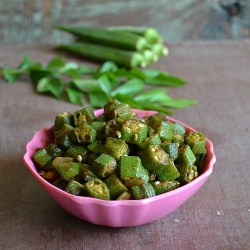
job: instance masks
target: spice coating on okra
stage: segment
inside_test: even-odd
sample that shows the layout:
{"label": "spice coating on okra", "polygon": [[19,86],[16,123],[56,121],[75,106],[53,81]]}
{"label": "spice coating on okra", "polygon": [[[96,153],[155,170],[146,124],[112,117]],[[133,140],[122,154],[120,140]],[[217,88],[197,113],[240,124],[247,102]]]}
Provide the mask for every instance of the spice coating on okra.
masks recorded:
{"label": "spice coating on okra", "polygon": [[97,118],[91,106],[72,113],[64,112],[57,115],[54,124],[54,141],[42,148],[38,148],[33,155],[33,160],[39,173],[43,178],[57,187],[73,195],[90,197],[107,200],[143,199],[169,192],[194,180],[202,171],[203,162],[206,156],[206,140],[202,132],[187,132],[183,125],[169,121],[163,113],[157,113],[151,116],[138,118],[128,104],[122,103],[115,99],[111,99],[104,107],[104,113]]}

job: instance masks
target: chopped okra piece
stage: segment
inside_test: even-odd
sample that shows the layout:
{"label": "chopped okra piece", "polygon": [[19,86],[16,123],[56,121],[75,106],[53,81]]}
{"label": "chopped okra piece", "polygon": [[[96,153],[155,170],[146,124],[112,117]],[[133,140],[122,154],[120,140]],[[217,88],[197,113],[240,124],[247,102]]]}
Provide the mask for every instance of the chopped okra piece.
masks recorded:
{"label": "chopped okra piece", "polygon": [[141,159],[137,156],[121,156],[120,161],[120,167],[119,165],[120,171],[120,177],[123,182],[124,182],[125,186],[130,187],[141,184],[147,183],[149,179],[148,171],[142,166]]}
{"label": "chopped okra piece", "polygon": [[116,200],[128,200],[132,199],[132,195],[130,191],[125,191],[127,192],[123,192],[120,196],[118,196]]}
{"label": "chopped okra piece", "polygon": [[198,173],[201,174],[203,170],[202,168],[203,164],[207,151],[204,152],[204,153],[196,155],[196,163],[195,161],[194,165],[197,166]]}
{"label": "chopped okra piece", "polygon": [[68,182],[68,183],[65,189],[65,191],[71,194],[75,195],[79,195],[84,190],[83,185],[76,181],[72,179]]}
{"label": "chopped okra piece", "polygon": [[189,145],[184,144],[180,147],[179,147],[178,151],[178,155],[177,162],[180,163],[185,163],[189,165],[193,165],[195,163],[196,159],[196,158]]}
{"label": "chopped okra piece", "polygon": [[178,143],[180,147],[182,144],[183,146],[184,140],[184,136],[180,134],[174,134],[172,138],[172,142],[174,143]]}
{"label": "chopped okra piece", "polygon": [[87,150],[84,146],[80,145],[72,145],[74,146],[70,146],[65,153],[65,154],[66,157],[70,157],[74,159],[76,161],[80,162],[84,162],[86,160],[87,156]]}
{"label": "chopped okra piece", "polygon": [[157,195],[168,192],[177,188],[181,185],[180,184],[179,182],[175,180],[170,180],[172,181],[156,181],[151,183],[154,188],[155,192],[156,196]]}
{"label": "chopped okra piece", "polygon": [[113,119],[108,121],[105,127],[105,136],[108,137],[115,137],[120,138],[121,136],[121,132],[119,131],[120,121],[116,120],[117,119]]}
{"label": "chopped okra piece", "polygon": [[52,143],[50,144],[46,147],[45,148],[46,150],[52,158],[53,158],[57,157],[62,156],[63,152],[62,148],[58,145],[56,143]]}
{"label": "chopped okra piece", "polygon": [[122,155],[127,155],[128,153],[128,145],[122,140],[117,138],[107,137],[104,146],[104,152],[112,156],[117,160],[119,160]]}
{"label": "chopped okra piece", "polygon": [[90,181],[84,184],[85,188],[88,195],[89,196],[94,198],[106,200],[110,200],[110,198],[109,191],[107,186],[104,182],[99,179],[95,179]]}
{"label": "chopped okra piece", "polygon": [[132,143],[139,144],[147,137],[148,127],[146,124],[138,120],[134,119],[126,119],[119,125],[121,126],[120,131],[121,135],[120,138],[126,142],[128,143]]}
{"label": "chopped okra piece", "polygon": [[126,119],[131,118],[132,113],[131,109],[129,105],[124,103],[122,103],[115,106],[114,110],[113,110],[110,112],[111,116],[112,119],[117,118],[121,119],[122,120]]}
{"label": "chopped okra piece", "polygon": [[131,190],[134,198],[137,199],[143,199],[155,196],[155,191],[153,187],[150,183],[146,183],[144,184],[143,184],[131,187]]}
{"label": "chopped okra piece", "polygon": [[174,124],[173,122],[173,129],[174,129],[173,133],[176,134],[184,135],[186,132],[186,130],[184,126],[179,123],[175,122]]}
{"label": "chopped okra piece", "polygon": [[206,140],[203,134],[204,133],[198,132],[190,132],[185,138],[185,143],[188,144],[195,155],[197,154],[201,154],[205,152],[206,150]]}
{"label": "chopped okra piece", "polygon": [[141,156],[143,166],[151,173],[153,173],[157,175],[159,180],[171,180],[175,179],[179,177],[179,173],[172,159],[170,159],[168,154],[158,145],[150,145],[142,151],[140,153],[140,158]]}
{"label": "chopped okra piece", "polygon": [[96,154],[98,154],[102,153],[103,149],[103,145],[101,141],[94,141],[94,142],[88,145],[87,148],[88,150]]}
{"label": "chopped okra piece", "polygon": [[123,193],[128,191],[128,189],[122,182],[114,173],[107,178],[106,177],[105,181],[104,181],[107,186],[109,190],[110,195],[110,199],[114,200],[115,199]]}
{"label": "chopped okra piece", "polygon": [[91,124],[91,126],[94,130],[95,128],[96,134],[96,138],[101,139],[103,138],[105,134],[105,130],[106,122],[102,121],[93,121]]}
{"label": "chopped okra piece", "polygon": [[149,145],[159,145],[161,144],[161,140],[158,134],[153,134],[149,136],[140,144],[138,144],[139,148],[144,149],[142,148],[146,148]]}
{"label": "chopped okra piece", "polygon": [[75,126],[80,127],[84,124],[91,124],[92,120],[96,119],[95,118],[94,111],[93,113],[93,108],[91,107],[88,107],[84,108],[75,112],[74,115],[74,122]]}
{"label": "chopped okra piece", "polygon": [[177,143],[172,143],[165,141],[167,142],[163,142],[161,145],[162,149],[170,156],[168,157],[174,160],[177,159],[178,155],[178,150],[179,144]]}
{"label": "chopped okra piece", "polygon": [[68,181],[73,178],[79,175],[83,166],[83,164],[78,162],[68,162],[66,163],[62,163],[57,166],[57,168],[56,168],[61,177],[65,180]]}
{"label": "chopped okra piece", "polygon": [[117,163],[114,157],[111,156],[107,154],[102,154],[94,160],[93,165],[91,169],[98,177],[102,178],[106,177],[110,175],[115,171],[117,167]]}
{"label": "chopped okra piece", "polygon": [[172,123],[171,122],[166,120],[167,119],[163,120],[156,114],[154,115],[149,117],[147,120],[148,125],[154,129],[161,139],[161,140],[165,141],[167,140],[171,140],[173,135],[174,128]]}
{"label": "chopped okra piece", "polygon": [[81,172],[81,178],[82,178],[84,182],[87,182],[95,179],[99,179],[98,178],[89,168],[83,168]]}
{"label": "chopped okra piece", "polygon": [[95,129],[94,129],[89,125],[85,123],[84,125],[83,123],[81,127],[75,127],[74,132],[74,133],[77,143],[84,144],[92,143],[95,139],[96,137],[96,133]]}
{"label": "chopped okra piece", "polygon": [[33,158],[34,162],[38,164],[40,168],[43,168],[48,162],[52,160],[52,158],[50,154],[48,153],[46,149],[40,148],[42,149],[38,149],[33,156]]}
{"label": "chopped okra piece", "polygon": [[179,173],[180,171],[180,176],[177,180],[182,184],[185,184],[190,182],[195,179],[198,175],[197,168],[195,165],[189,165],[185,163],[182,164],[178,165],[177,166]]}
{"label": "chopped okra piece", "polygon": [[64,126],[59,130],[55,131],[55,143],[64,148],[67,148],[73,144],[73,135],[74,127],[68,124],[64,124]]}
{"label": "chopped okra piece", "polygon": [[56,116],[54,126],[54,130],[57,131],[63,128],[65,124],[72,125],[73,121],[73,117],[71,113],[69,112],[63,112],[61,113],[60,113]]}
{"label": "chopped okra piece", "polygon": [[104,116],[108,114],[107,113],[115,108],[116,105],[117,107],[117,105],[122,103],[116,99],[110,99],[104,106]]}
{"label": "chopped okra piece", "polygon": [[132,114],[132,111],[129,105],[124,103],[120,103],[119,101],[115,100],[110,100],[104,107],[104,114],[107,120],[109,120],[113,119],[118,118],[121,120],[128,119],[126,118],[131,118]]}

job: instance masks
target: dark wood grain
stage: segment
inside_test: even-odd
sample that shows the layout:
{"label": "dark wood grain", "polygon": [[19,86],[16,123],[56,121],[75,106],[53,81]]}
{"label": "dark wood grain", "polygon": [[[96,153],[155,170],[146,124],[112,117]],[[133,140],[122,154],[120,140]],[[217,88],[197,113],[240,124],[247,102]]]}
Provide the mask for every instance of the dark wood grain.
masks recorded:
{"label": "dark wood grain", "polygon": [[[31,84],[24,80],[12,85],[8,85],[1,80],[0,85],[0,221],[0,249],[116,249],[141,249],[145,250],[158,249],[237,249],[246,250],[250,248],[250,191],[249,187],[250,173],[249,169],[250,135],[250,79],[249,63],[250,59],[250,40],[245,40],[238,42],[231,41],[211,42],[188,42],[176,44],[170,44],[170,55],[154,66],[159,69],[166,70],[187,80],[189,84],[182,88],[170,89],[171,95],[175,97],[195,98],[199,99],[199,104],[184,110],[176,110],[174,117],[205,133],[207,137],[214,142],[217,160],[212,176],[196,195],[176,211],[161,219],[149,224],[132,228],[123,228],[117,229],[93,225],[78,219],[67,213],[54,202],[40,187],[22,163],[22,157],[25,150],[25,144],[32,137],[34,132],[42,127],[51,125],[56,114],[62,111],[73,111],[79,107],[44,96],[35,93]],[[10,66],[16,66],[20,60],[24,51],[28,52],[32,58],[46,63],[52,56],[51,47],[43,46],[23,46],[0,45],[0,62]]]}
{"label": "dark wood grain", "polygon": [[[4,0],[0,2],[0,41],[6,44],[57,43],[70,41],[70,37],[57,31],[53,30],[53,25],[60,25],[64,24],[73,25],[97,26],[101,27],[106,26],[123,25],[152,26],[158,29],[166,41],[171,42],[178,42],[186,40],[225,39],[237,39],[250,37],[250,4],[249,0],[185,0],[178,1],[166,0],[145,0],[141,1],[137,0],[118,1],[112,0],[87,0],[83,1],[77,0],[73,1],[67,0]],[[237,12],[234,7],[234,3],[240,3],[241,8]]]}

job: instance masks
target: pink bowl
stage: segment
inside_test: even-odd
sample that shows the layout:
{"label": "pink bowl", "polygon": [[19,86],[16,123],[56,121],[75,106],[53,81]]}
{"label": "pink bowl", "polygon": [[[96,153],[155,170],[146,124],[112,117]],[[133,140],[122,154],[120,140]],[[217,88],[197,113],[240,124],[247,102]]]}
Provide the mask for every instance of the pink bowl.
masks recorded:
{"label": "pink bowl", "polygon": [[[26,152],[23,158],[25,164],[44,190],[46,190],[51,197],[68,212],[83,220],[90,222],[94,224],[103,225],[113,227],[127,227],[136,226],[149,223],[163,217],[172,212],[184,203],[197,192],[206,181],[213,171],[213,166],[216,160],[212,142],[207,138],[207,154],[205,158],[203,169],[203,173],[200,175],[193,181],[172,191],[153,197],[141,200],[130,200],[110,201],[97,199],[88,197],[76,196],[70,194],[54,186],[41,177],[38,173],[32,160],[32,156],[36,149],[47,145],[53,141],[53,133],[52,128],[43,128],[35,133],[32,139],[26,144]],[[155,111],[145,111],[133,110],[141,117],[151,115],[155,113]],[[168,116],[169,121],[178,122],[185,126],[187,131],[195,131],[194,129]],[[102,110],[96,110],[95,114],[98,116],[104,111]]]}

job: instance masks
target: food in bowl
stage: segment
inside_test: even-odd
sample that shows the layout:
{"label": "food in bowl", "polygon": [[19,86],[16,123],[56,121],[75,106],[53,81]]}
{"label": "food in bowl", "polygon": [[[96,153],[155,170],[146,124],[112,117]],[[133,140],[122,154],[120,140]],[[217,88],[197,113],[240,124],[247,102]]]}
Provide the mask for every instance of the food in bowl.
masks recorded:
{"label": "food in bowl", "polygon": [[205,136],[201,132],[193,131],[186,131],[185,126],[178,122],[171,121],[162,113],[155,113],[140,118],[128,105],[112,99],[105,105],[103,114],[96,116],[93,109],[89,106],[73,113],[64,112],[57,115],[52,130],[54,136],[52,142],[36,149],[32,156],[33,161],[40,176],[53,185],[72,195],[88,197],[105,200],[136,200],[150,198],[174,190],[195,180],[202,171],[203,161],[207,153]]}
{"label": "food in bowl", "polygon": [[[64,209],[73,215],[83,220],[94,224],[112,227],[129,227],[136,226],[152,222],[161,218],[172,212],[182,205],[200,189],[212,173],[214,164],[216,160],[213,148],[213,143],[206,137],[206,150],[207,152],[201,165],[198,169],[198,176],[192,181],[173,190],[147,198],[135,200],[135,199],[106,200],[83,196],[70,194],[59,187],[46,180],[39,174],[40,170],[34,165],[33,157],[38,148],[45,148],[55,141],[54,130],[54,126],[51,127],[41,129],[36,132],[31,140],[26,144],[26,151],[23,158],[25,164],[34,177],[45,191]],[[156,114],[156,111],[151,111],[133,110],[133,113],[136,113],[139,119]],[[178,123],[184,126],[186,133],[197,131],[189,126],[170,117],[166,118],[173,123]],[[93,111],[98,120],[102,118],[104,111],[104,109]]]}

